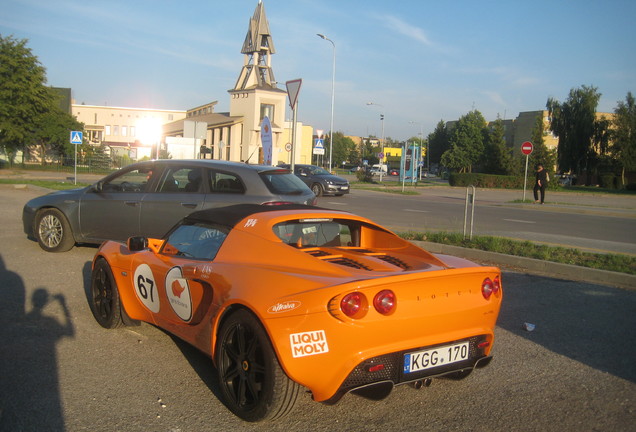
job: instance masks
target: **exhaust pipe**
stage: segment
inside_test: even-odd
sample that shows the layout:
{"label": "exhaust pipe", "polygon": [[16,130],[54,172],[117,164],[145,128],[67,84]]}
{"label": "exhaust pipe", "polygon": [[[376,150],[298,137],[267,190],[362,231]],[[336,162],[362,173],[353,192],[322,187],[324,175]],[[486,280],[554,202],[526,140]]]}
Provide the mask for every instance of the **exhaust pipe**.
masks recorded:
{"label": "exhaust pipe", "polygon": [[414,389],[419,390],[423,387],[428,387],[430,386],[432,382],[432,378],[425,378],[425,379],[412,382],[411,385]]}

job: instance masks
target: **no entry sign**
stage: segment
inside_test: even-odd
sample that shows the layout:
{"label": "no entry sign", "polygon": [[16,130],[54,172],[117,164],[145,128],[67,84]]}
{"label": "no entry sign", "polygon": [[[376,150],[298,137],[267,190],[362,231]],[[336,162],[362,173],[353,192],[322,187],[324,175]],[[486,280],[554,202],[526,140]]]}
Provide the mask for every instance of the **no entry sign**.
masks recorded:
{"label": "no entry sign", "polygon": [[533,145],[531,142],[527,141],[523,143],[521,147],[521,152],[525,155],[529,155],[532,153],[533,149]]}

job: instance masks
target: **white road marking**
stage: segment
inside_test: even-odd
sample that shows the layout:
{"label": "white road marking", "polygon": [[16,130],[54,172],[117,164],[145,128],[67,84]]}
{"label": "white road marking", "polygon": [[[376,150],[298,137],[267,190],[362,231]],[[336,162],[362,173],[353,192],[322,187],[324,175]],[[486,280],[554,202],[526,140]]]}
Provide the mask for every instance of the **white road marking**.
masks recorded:
{"label": "white road marking", "polygon": [[502,220],[513,222],[521,223],[532,224],[536,223],[537,222],[533,221],[517,220],[515,219],[504,219]]}
{"label": "white road marking", "polygon": [[405,209],[402,211],[410,212],[427,213],[430,211],[424,210],[409,209]]}
{"label": "white road marking", "polygon": [[344,206],[348,205],[347,203],[343,202],[327,202],[327,204],[332,205],[340,205]]}

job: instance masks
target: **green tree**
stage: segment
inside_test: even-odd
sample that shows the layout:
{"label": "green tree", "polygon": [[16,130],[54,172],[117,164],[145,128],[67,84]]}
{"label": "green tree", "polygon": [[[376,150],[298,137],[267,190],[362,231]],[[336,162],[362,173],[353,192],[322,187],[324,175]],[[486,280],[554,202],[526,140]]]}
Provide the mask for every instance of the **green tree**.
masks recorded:
{"label": "green tree", "polygon": [[428,159],[431,164],[440,164],[442,155],[450,148],[450,137],[445,122],[441,119],[437,124],[435,130],[427,136],[429,154]]}
{"label": "green tree", "polygon": [[610,154],[614,157],[621,167],[621,172],[622,184],[625,184],[625,171],[632,171],[636,170],[636,105],[635,98],[629,91],[624,101],[618,101],[613,122],[614,129],[613,136],[613,144],[610,148]]}
{"label": "green tree", "polygon": [[7,37],[0,36],[0,147],[9,157],[10,163],[13,163],[17,152],[24,149],[33,139],[34,126],[42,115],[52,109],[54,98],[51,90],[45,86],[46,80],[45,69],[27,46],[27,39],[17,40],[11,36]]}
{"label": "green tree", "polygon": [[341,166],[343,162],[353,164],[358,163],[360,156],[356,145],[352,139],[346,136],[341,132],[335,132],[333,136],[333,144],[332,142],[333,149],[332,166],[337,167]]}
{"label": "green tree", "polygon": [[579,88],[571,89],[567,100],[561,103],[552,98],[548,99],[546,106],[550,114],[550,128],[559,139],[558,148],[558,161],[559,169],[563,171],[572,171],[580,175],[584,170],[588,172],[593,168],[596,157],[593,146],[593,142],[596,126],[596,109],[601,96],[596,87],[585,85]]}
{"label": "green tree", "polygon": [[[454,169],[460,172],[472,172],[473,166],[480,163],[484,158],[485,145],[488,134],[486,122],[482,114],[478,110],[474,110],[459,119],[450,132],[450,149],[446,151],[442,157],[442,163],[446,166]],[[454,166],[448,165],[443,161],[452,162]],[[447,153],[452,153],[448,156],[444,157]],[[456,165],[461,163],[461,167]]]}
{"label": "green tree", "polygon": [[56,106],[52,106],[52,108],[38,117],[35,123],[35,129],[33,135],[34,141],[39,147],[43,162],[45,162],[44,156],[50,152],[59,157],[72,156],[75,151],[74,145],[70,144],[70,131],[79,130],[83,130],[84,125],[76,120],[73,116],[63,111]]}
{"label": "green tree", "polygon": [[486,155],[484,165],[485,172],[493,174],[508,175],[517,172],[518,168],[512,155],[512,150],[506,145],[505,136],[504,121],[497,117],[490,130],[488,139],[486,145]]}
{"label": "green tree", "polygon": [[[533,151],[529,158],[530,163],[533,167],[540,163],[548,171],[554,171],[556,164],[556,151],[549,149],[545,144],[544,136],[545,136],[544,129],[543,114],[541,113],[537,115],[534,127],[531,134],[531,141],[533,145]],[[525,156],[522,156],[521,159],[525,162]]]}

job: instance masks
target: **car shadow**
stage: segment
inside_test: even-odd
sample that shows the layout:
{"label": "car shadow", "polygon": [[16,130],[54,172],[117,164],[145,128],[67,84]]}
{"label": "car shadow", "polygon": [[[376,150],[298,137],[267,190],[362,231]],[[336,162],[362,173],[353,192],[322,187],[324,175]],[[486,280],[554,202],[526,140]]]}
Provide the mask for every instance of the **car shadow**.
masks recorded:
{"label": "car shadow", "polygon": [[[633,332],[636,327],[636,294],[632,291],[617,288],[519,273],[505,272],[503,276],[504,297],[497,325],[523,338],[534,342],[552,351],[589,366],[636,383],[636,370],[633,366],[633,360],[636,356],[636,337]],[[531,332],[527,330],[526,322],[535,326]]]}
{"label": "car shadow", "polygon": [[[218,399],[222,401],[221,393],[218,386],[217,372],[210,357],[205,354],[186,342],[163,329],[150,323],[144,323],[147,325],[153,326],[171,339],[194,370],[203,382],[212,392]],[[87,305],[90,309],[91,295],[91,283],[92,261],[87,261],[83,267],[84,292],[86,299]],[[134,324],[139,324],[139,321],[128,322],[128,325]]]}

